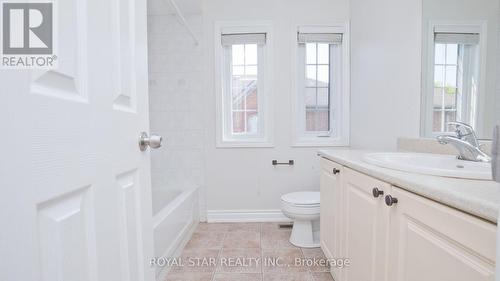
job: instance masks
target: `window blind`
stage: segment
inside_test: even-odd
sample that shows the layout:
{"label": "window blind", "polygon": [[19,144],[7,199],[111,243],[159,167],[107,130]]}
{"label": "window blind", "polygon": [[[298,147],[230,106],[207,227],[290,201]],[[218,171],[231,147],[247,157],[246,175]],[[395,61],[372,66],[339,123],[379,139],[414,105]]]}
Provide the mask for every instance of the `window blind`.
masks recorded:
{"label": "window blind", "polygon": [[301,43],[322,43],[337,44],[341,44],[342,42],[342,34],[338,33],[300,33],[299,31],[298,36],[298,42]]}
{"label": "window blind", "polygon": [[228,46],[238,44],[255,44],[264,45],[266,42],[266,33],[245,33],[243,34],[222,34],[222,37],[221,42],[223,46]]}
{"label": "window blind", "polygon": [[479,34],[475,33],[435,33],[435,43],[444,44],[459,44],[472,45],[479,44],[480,37]]}

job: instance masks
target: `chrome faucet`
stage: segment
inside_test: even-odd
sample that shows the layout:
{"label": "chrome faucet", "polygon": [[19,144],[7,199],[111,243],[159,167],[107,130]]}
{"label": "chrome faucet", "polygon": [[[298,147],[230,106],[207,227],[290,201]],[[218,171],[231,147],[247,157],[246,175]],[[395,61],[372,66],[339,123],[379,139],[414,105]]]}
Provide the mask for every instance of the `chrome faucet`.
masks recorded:
{"label": "chrome faucet", "polygon": [[469,161],[482,162],[491,162],[491,157],[481,150],[479,142],[473,129],[470,125],[464,123],[458,122],[448,122],[447,125],[455,127],[456,136],[445,135],[441,135],[437,137],[438,142],[443,145],[450,144],[458,150],[459,154],[458,159]]}

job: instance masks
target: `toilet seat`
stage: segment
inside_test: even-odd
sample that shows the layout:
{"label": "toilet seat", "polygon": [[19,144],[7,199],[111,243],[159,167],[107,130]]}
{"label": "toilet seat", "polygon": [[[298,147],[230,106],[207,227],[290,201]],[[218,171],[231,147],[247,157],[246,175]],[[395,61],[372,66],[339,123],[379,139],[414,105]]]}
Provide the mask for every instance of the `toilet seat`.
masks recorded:
{"label": "toilet seat", "polygon": [[282,207],[282,211],[289,216],[294,216],[298,218],[309,218],[312,216],[319,216],[320,212],[320,206],[313,206],[309,207],[299,206],[290,205],[285,203],[283,203],[281,207]]}
{"label": "toilet seat", "polygon": [[315,207],[319,207],[320,205],[320,192],[314,192],[310,191],[312,192],[295,192],[286,194],[280,197],[282,202],[292,206],[303,207],[307,208],[308,207],[314,208]]}

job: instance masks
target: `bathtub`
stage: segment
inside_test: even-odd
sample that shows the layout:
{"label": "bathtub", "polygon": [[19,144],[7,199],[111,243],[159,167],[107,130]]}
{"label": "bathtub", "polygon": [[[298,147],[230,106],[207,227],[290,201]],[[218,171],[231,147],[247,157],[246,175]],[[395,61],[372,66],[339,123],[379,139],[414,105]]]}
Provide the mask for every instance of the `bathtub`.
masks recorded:
{"label": "bathtub", "polygon": [[[155,257],[175,257],[179,255],[182,248],[189,239],[194,229],[197,225],[199,221],[198,192],[198,188],[192,188],[185,191],[177,191],[167,190],[163,191],[155,190],[153,198],[153,223],[154,251]],[[161,273],[163,268],[157,266],[156,271],[158,277]],[[170,202],[165,206],[163,203]]]}

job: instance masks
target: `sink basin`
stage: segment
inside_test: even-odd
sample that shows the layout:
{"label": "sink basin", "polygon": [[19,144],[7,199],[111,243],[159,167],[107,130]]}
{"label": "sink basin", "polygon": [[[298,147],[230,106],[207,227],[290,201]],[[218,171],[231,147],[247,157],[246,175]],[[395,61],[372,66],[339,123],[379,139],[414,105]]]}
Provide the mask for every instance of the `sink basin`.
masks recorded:
{"label": "sink basin", "polygon": [[468,179],[492,180],[491,163],[465,161],[457,159],[456,156],[449,155],[418,153],[369,153],[364,156],[364,161],[371,164],[390,169],[429,175]]}

